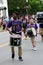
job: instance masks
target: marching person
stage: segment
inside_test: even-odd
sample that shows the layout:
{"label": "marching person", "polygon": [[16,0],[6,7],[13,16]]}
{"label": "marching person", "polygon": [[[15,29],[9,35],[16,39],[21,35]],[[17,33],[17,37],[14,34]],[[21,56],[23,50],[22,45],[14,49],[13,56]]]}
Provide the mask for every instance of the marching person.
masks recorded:
{"label": "marching person", "polygon": [[6,24],[3,20],[3,16],[0,20],[0,24],[2,27],[4,31],[6,27]]}
{"label": "marching person", "polygon": [[26,28],[27,30],[27,20],[25,16],[25,15],[22,16],[23,28],[22,29],[24,33],[24,39],[27,39]]}
{"label": "marching person", "polygon": [[[7,29],[12,36],[12,32],[13,34],[16,34],[17,31],[19,33],[19,35],[22,35],[20,31],[22,30],[22,22],[18,20],[18,13],[16,12],[13,13],[13,20],[10,20],[10,22],[8,23],[8,25],[7,25]],[[22,59],[22,48],[21,45],[18,47],[18,56],[19,56],[19,59],[20,61],[23,61],[23,59]],[[14,47],[11,47],[12,59],[14,59],[15,56],[15,50],[14,50]],[[11,28],[11,31],[9,30],[10,27],[13,27]],[[20,33],[19,32],[20,32]],[[11,41],[11,40],[10,40]],[[12,43],[12,42],[11,42]]]}
{"label": "marching person", "polygon": [[[34,28],[37,34],[37,29],[38,27],[33,18],[30,18],[29,25],[28,23],[27,28]],[[37,50],[36,47],[36,43],[35,36],[30,36],[31,41],[33,46],[33,50],[36,51]],[[32,35],[32,33],[29,34]],[[34,32],[34,31],[33,30],[33,32]]]}

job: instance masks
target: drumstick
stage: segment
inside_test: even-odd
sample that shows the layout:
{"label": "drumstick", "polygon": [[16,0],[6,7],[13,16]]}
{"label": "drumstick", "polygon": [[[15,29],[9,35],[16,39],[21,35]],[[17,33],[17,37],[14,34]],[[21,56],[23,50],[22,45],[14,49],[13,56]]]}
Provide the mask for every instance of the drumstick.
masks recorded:
{"label": "drumstick", "polygon": [[39,34],[42,32],[42,31],[38,32],[36,33]]}

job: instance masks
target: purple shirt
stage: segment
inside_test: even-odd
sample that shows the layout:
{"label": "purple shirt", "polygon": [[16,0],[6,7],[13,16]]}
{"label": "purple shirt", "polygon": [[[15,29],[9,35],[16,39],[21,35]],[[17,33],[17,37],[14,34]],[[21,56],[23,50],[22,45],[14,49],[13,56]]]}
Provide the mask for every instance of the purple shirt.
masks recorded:
{"label": "purple shirt", "polygon": [[38,27],[36,23],[32,24],[28,24],[27,27],[28,28],[34,27],[37,31],[37,29]]}
{"label": "purple shirt", "polygon": [[16,20],[18,21],[14,20],[12,21],[10,21],[7,26],[8,28],[12,27],[12,31],[13,33],[20,32],[22,29],[22,21]]}

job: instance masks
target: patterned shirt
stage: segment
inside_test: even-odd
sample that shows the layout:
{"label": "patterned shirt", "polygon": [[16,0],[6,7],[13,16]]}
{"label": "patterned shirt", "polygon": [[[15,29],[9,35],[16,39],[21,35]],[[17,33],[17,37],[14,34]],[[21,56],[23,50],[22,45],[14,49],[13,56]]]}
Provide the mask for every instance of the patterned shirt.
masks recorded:
{"label": "patterned shirt", "polygon": [[11,31],[12,29],[12,33],[20,32],[20,34],[22,33],[20,31],[22,30],[22,21],[16,20],[12,20],[14,21],[10,21],[7,26],[8,28],[12,27]]}

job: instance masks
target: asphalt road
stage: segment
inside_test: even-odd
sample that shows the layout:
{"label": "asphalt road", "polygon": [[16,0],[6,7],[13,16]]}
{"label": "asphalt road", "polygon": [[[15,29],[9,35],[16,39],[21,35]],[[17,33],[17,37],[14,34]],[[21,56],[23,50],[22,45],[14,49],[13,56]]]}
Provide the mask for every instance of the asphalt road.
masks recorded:
{"label": "asphalt road", "polygon": [[3,32],[1,33],[0,34],[0,65],[27,65],[25,64],[30,65],[43,65],[43,42],[41,42],[41,36],[39,34],[36,38],[37,44],[37,51],[33,51],[32,48],[32,46],[30,38],[27,38],[27,40],[22,40],[22,45],[23,55],[22,56],[24,61],[22,62],[21,63],[18,59],[18,51],[16,46],[15,49],[15,59],[13,61],[11,57],[11,52],[9,44],[9,33],[7,32]]}

